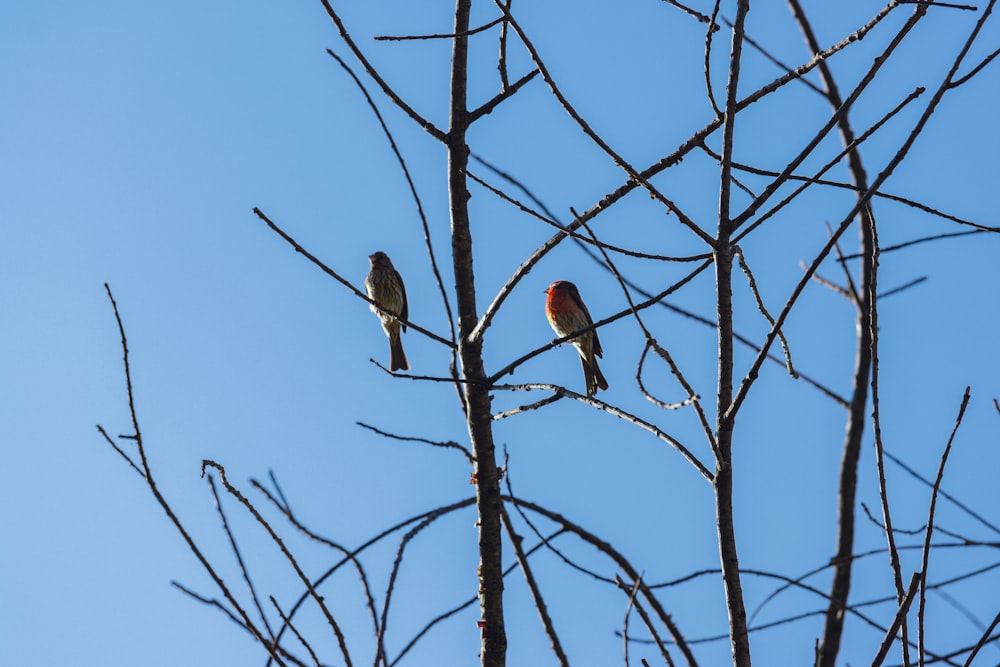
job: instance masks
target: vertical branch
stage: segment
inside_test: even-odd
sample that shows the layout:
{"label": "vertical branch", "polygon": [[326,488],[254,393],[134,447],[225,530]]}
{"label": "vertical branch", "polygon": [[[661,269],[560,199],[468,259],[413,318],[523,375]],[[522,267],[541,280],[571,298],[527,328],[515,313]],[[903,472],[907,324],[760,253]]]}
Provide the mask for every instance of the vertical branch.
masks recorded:
{"label": "vertical branch", "polygon": [[[898,600],[901,604],[905,596],[902,580],[900,561],[890,511],[885,473],[879,399],[878,313],[877,284],[880,252],[877,229],[873,224],[872,229],[873,236],[872,269],[869,286],[871,353],[872,360],[871,377],[872,405],[872,415],[875,445],[876,463],[879,481],[879,490],[883,516],[883,524],[887,540],[890,559]],[[906,616],[901,618],[901,645],[904,665],[909,665],[909,643]]]}
{"label": "vertical branch", "polygon": [[[509,85],[507,65],[507,47],[508,25],[507,20],[501,21],[499,44],[498,69],[500,74],[501,82],[501,93],[505,93],[509,89]],[[512,0],[505,0],[505,11],[509,13]]]}
{"label": "vertical branch", "polygon": [[459,325],[459,355],[466,384],[467,423],[475,459],[474,474],[478,515],[480,627],[482,633],[481,664],[485,667],[501,667],[505,666],[506,644],[502,603],[503,575],[501,556],[501,508],[499,478],[492,432],[491,405],[489,386],[482,359],[482,338],[469,339],[477,321],[476,292],[468,203],[469,196],[466,173],[469,155],[466,136],[470,120],[467,102],[468,31],[471,0],[456,0],[451,80],[449,129],[447,134],[449,201],[451,220],[452,246]]}
{"label": "vertical branch", "polygon": [[[834,667],[842,638],[844,614],[850,590],[852,572],[857,479],[857,471],[866,419],[865,410],[868,398],[868,383],[871,365],[871,333],[869,319],[869,284],[872,271],[873,243],[872,238],[874,222],[870,207],[865,206],[860,215],[859,238],[861,262],[858,289],[853,291],[858,297],[855,303],[857,343],[850,404],[848,412],[838,486],[838,511],[836,553],[833,560],[834,570],[817,667]],[[843,144],[850,149],[847,155],[851,176],[860,198],[868,190],[868,179],[847,113],[838,118],[838,129]],[[822,52],[815,34],[798,0],[788,0],[792,12],[802,31],[808,47],[814,55]],[[835,111],[843,105],[843,100],[828,64],[823,60],[818,67],[824,86],[824,94]]]}
{"label": "vertical branch", "polygon": [[716,276],[718,336],[718,378],[716,474],[714,480],[718,537],[724,587],[729,618],[731,649],[736,667],[748,667],[751,663],[750,649],[734,527],[732,453],[733,430],[736,412],[730,410],[733,400],[733,333],[732,270],[734,252],[730,241],[734,226],[730,214],[733,137],[745,19],[749,9],[749,0],[739,0],[733,31],[723,133],[718,231],[714,249]]}
{"label": "vertical branch", "polygon": [[927,586],[927,574],[934,524],[934,518],[937,498],[946,465],[954,439],[961,424],[970,399],[970,393],[971,387],[967,386],[960,406],[956,421],[941,458],[938,472],[932,489],[925,539],[923,548],[918,608],[918,659],[920,667],[925,667],[925,635],[924,628],[925,606],[925,597]]}

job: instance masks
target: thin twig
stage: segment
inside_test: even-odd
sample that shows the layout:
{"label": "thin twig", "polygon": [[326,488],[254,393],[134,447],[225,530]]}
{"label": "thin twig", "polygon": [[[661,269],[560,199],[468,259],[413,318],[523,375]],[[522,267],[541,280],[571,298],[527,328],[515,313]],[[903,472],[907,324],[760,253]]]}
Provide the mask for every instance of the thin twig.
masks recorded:
{"label": "thin twig", "polygon": [[[405,113],[426,131],[444,144],[448,141],[446,133],[424,118],[405,102],[380,75],[353,40],[339,16],[332,7],[329,0],[320,0],[330,18],[334,24],[348,48],[352,51],[367,73],[378,85],[386,96],[391,100]],[[327,52],[333,55],[332,51]]]}
{"label": "thin twig", "polygon": [[636,381],[638,386],[645,397],[655,405],[664,409],[671,410],[676,410],[692,403],[699,398],[698,395],[693,393],[690,387],[685,387],[689,393],[688,398],[675,403],[669,403],[662,401],[651,394],[644,385],[642,378],[642,372],[645,367],[645,360],[650,349],[655,349],[658,355],[667,362],[673,372],[675,365],[667,350],[658,345],[655,339],[647,339],[637,365],[636,376]]}
{"label": "thin twig", "polygon": [[471,452],[466,447],[454,441],[434,441],[423,438],[403,436],[392,434],[381,430],[376,427],[360,422],[355,422],[357,425],[372,431],[382,436],[400,441],[419,442],[438,447],[456,449],[462,452],[471,463],[473,459]]}
{"label": "thin twig", "polygon": [[496,95],[476,109],[470,112],[469,120],[470,124],[491,113],[500,104],[511,97],[516,93],[526,84],[539,74],[539,71],[536,69],[523,76],[512,85],[504,85],[503,89]]}
{"label": "thin twig", "polygon": [[170,520],[180,533],[191,551],[238,615],[242,625],[268,652],[271,657],[280,665],[285,664],[281,657],[250,619],[249,615],[238,602],[221,576],[217,573],[160,491],[153,476],[146,453],[137,415],[129,358],[128,344],[119,309],[108,284],[104,286],[113,310],[119,331],[123,356],[124,372],[126,382],[128,406],[133,429],[132,437],[136,441],[143,476],[150,491]]}
{"label": "thin twig", "polygon": [[952,446],[955,437],[961,424],[970,399],[970,392],[971,388],[967,385],[955,423],[942,455],[936,479],[932,488],[922,559],[920,578],[921,583],[918,608],[918,659],[920,667],[924,667],[924,655],[925,633],[924,629],[926,586],[931,541],[934,527],[934,518],[938,493],[943,477],[945,468]]}
{"label": "thin twig", "polygon": [[903,599],[900,603],[898,610],[872,663],[872,667],[880,667],[896,639],[896,636],[907,614],[921,579],[919,572],[915,572],[911,577],[910,583]]}
{"label": "thin twig", "polygon": [[538,389],[559,392],[565,396],[586,404],[620,418],[645,430],[671,446],[701,474],[708,481],[712,483],[714,476],[684,445],[655,425],[606,402],[600,400],[592,396],[586,396],[557,385],[540,383],[513,385],[496,385],[492,388],[496,391],[529,391]]}
{"label": "thin twig", "polygon": [[979,73],[984,68],[992,62],[1000,53],[1000,49],[997,49],[986,57],[967,74],[951,84],[951,88],[956,88],[965,83]]}
{"label": "thin twig", "polygon": [[531,411],[553,403],[565,397],[565,394],[560,391],[556,391],[553,395],[544,399],[493,415],[494,421],[506,418],[525,412]]}
{"label": "thin twig", "polygon": [[269,596],[269,599],[285,625],[290,629],[299,641],[306,649],[309,653],[316,667],[322,667],[318,657],[310,644],[298,630],[296,627],[283,611],[273,596]]}
{"label": "thin twig", "polygon": [[[734,251],[739,263],[747,278],[748,284],[755,299],[759,310],[771,326],[775,324],[774,320],[768,311],[759,292],[753,275],[745,259],[742,249],[738,245],[734,247]],[[779,327],[778,334],[785,355],[786,363],[786,367],[790,376],[794,378],[798,378],[798,374],[794,368],[788,343]]]}
{"label": "thin twig", "polygon": [[[460,604],[430,620],[404,647],[396,658],[388,666],[393,667],[399,663],[402,659],[416,644],[420,639],[436,625],[469,607],[473,606],[479,598],[474,596]],[[545,546],[546,540],[554,540],[559,536],[567,533],[566,529],[559,528],[534,546],[525,553],[527,558]],[[516,561],[505,569],[503,573],[504,579],[519,567]]]}
{"label": "thin twig", "polygon": [[[790,72],[794,69],[776,57],[748,35],[744,34],[744,41],[752,47],[766,59],[781,69],[786,73]],[[801,77],[797,80],[820,95],[825,95],[824,91],[805,77]],[[722,20],[727,26],[732,27],[732,23],[727,17],[723,16]]]}
{"label": "thin twig", "polygon": [[630,178],[647,189],[652,196],[659,201],[669,210],[675,213],[680,221],[710,247],[714,243],[711,235],[704,231],[673,202],[661,193],[620,155],[611,148],[589,125],[564,96],[552,77],[531,41],[519,24],[499,0],[493,0],[498,8],[504,12],[508,22],[515,31],[552,92],[561,105],[587,136],[614,160],[615,164],[624,169]]}
{"label": "thin twig", "polygon": [[675,0],[664,0],[662,1],[677,8],[695,18],[700,22],[709,24],[712,31],[716,31],[722,28],[709,17]]}
{"label": "thin twig", "polygon": [[977,643],[973,646],[971,651],[963,666],[964,667],[970,667],[973,661],[983,646],[997,640],[998,637],[991,635],[1000,622],[1000,612],[998,612],[989,626],[983,633]]}
{"label": "thin twig", "polygon": [[[547,344],[529,352],[508,364],[490,376],[489,381],[492,385],[506,375],[513,372],[517,367],[548,350],[588,331],[594,330],[632,314],[633,308],[627,308],[587,327],[562,337],[557,338]],[[706,260],[687,275],[666,289],[650,297],[645,301],[636,304],[634,311],[640,311],[662,301],[667,296],[675,292],[692,280],[711,264],[711,260]]]}
{"label": "thin twig", "polygon": [[[625,557],[608,543],[559,514],[532,502],[509,495],[504,495],[504,501],[528,509],[557,523],[608,557],[634,581],[640,581],[638,572]],[[659,619],[665,626],[690,667],[696,667],[697,663],[687,641],[672,618],[645,583],[640,583],[640,591]]]}
{"label": "thin twig", "polygon": [[709,102],[717,117],[721,118],[723,114],[716,101],[712,85],[711,74],[711,50],[714,32],[720,28],[716,22],[720,8],[721,0],[715,0],[711,16],[707,23],[704,52],[704,62],[703,66],[705,78],[706,92]]}
{"label": "thin twig", "polygon": [[544,629],[559,663],[564,667],[569,667],[569,661],[562,647],[558,634],[555,629],[537,582],[528,562],[528,558],[522,547],[523,538],[515,532],[508,513],[504,507],[502,511],[503,523],[515,553],[516,558],[530,591]]}
{"label": "thin twig", "polygon": [[[889,549],[890,564],[897,595],[897,601],[901,604],[905,596],[898,550],[896,546],[889,505],[887,486],[885,474],[881,422],[879,385],[879,341],[877,297],[877,285],[879,262],[879,247],[877,227],[873,223],[871,229],[873,246],[872,263],[868,296],[870,308],[869,319],[872,363],[871,371],[872,418],[874,434],[874,441],[879,484],[879,494],[883,516],[884,529]],[[909,664],[909,646],[907,621],[905,615],[901,620],[903,664]]]}
{"label": "thin twig", "polygon": [[235,624],[242,629],[253,635],[252,630],[246,626],[246,624],[216,598],[209,598],[197,593],[175,580],[170,583],[171,585],[186,595],[201,603],[215,608],[229,618]]}
{"label": "thin twig", "polygon": [[[250,480],[251,485],[263,494],[267,500],[282,512],[290,523],[303,534],[312,540],[329,547],[345,555],[344,560],[340,563],[351,562],[357,571],[365,596],[366,604],[372,620],[374,635],[379,633],[379,617],[369,583],[368,577],[363,566],[356,556],[360,549],[354,552],[335,542],[319,535],[309,529],[293,514],[278,485],[274,473],[270,471],[269,476],[278,494],[281,498],[280,502],[273,494],[258,481],[254,479]],[[300,598],[294,607],[290,610],[288,618],[296,613],[306,598]],[[288,625],[286,624],[279,630],[275,642],[279,641]]]}
{"label": "thin twig", "polygon": [[942,7],[970,11],[978,11],[978,7],[970,5],[951,3],[938,0],[899,0],[901,4],[911,4]]}
{"label": "thin twig", "polygon": [[390,603],[399,569],[402,563],[404,551],[410,542],[422,531],[441,516],[435,515],[430,515],[417,524],[404,535],[400,541],[390,574],[383,601],[381,619],[377,636],[378,652],[385,657],[387,664],[388,659],[384,646],[385,634],[387,626]]}
{"label": "thin twig", "polygon": [[[807,62],[788,72],[743,98],[738,102],[734,113],[742,110],[777,91],[790,82],[800,78],[843,49],[862,39],[886,18],[892,11],[900,6],[898,0],[891,0],[862,27],[824,51],[815,55]],[[641,181],[635,181],[630,177],[625,183],[604,196],[580,217],[587,222],[606,210],[649,179],[661,172],[678,164],[688,153],[704,144],[706,138],[722,126],[722,120],[716,118],[694,133],[672,152],[640,172]]]}
{"label": "thin twig", "polygon": [[[1000,535],[1000,527],[992,523],[950,494],[943,490],[939,490],[938,494],[948,500],[964,512],[995,533]],[[915,470],[893,454],[888,449],[884,449],[884,455],[890,460],[928,487],[933,487],[933,482],[922,476]]]}
{"label": "thin twig", "polygon": [[421,221],[427,253],[445,310],[447,319],[452,347],[452,363],[456,360],[457,348],[452,309],[437,262],[431,239],[430,227],[417,190],[405,161],[382,115],[364,85],[345,61],[333,52],[329,52],[352,79],[360,90],[377,119],[402,170],[417,209],[418,215]]}
{"label": "thin twig", "polygon": [[[704,410],[701,405],[697,395],[667,351],[658,344],[648,329],[640,316],[627,284],[618,269],[605,250],[598,245],[598,249],[603,257],[606,266],[613,274],[622,290],[634,318],[645,336],[647,341],[652,343],[660,356],[666,361],[682,386],[687,392],[698,416],[704,433],[714,451],[718,446]],[[595,243],[599,241],[597,237],[588,224],[581,221],[582,226]],[[575,210],[570,208],[575,219],[579,220],[579,216]]]}
{"label": "thin twig", "polygon": [[234,535],[231,529],[213,478],[209,476],[208,480],[213,498],[224,532],[227,537],[245,583],[254,605],[269,636],[272,644],[276,643],[274,632],[263,609],[254,584],[241,553]]}
{"label": "thin twig", "polygon": [[138,473],[141,478],[145,479],[145,475],[135,462],[118,446],[101,425],[97,425],[96,427],[99,432],[105,439],[108,443],[122,458],[126,460],[133,470]]}
{"label": "thin twig", "polygon": [[[882,249],[882,253],[891,252],[919,244],[942,239],[960,237],[987,232],[1000,233],[1000,228],[994,227],[991,228],[984,227],[968,231],[944,233],[923,237],[891,246]],[[844,260],[856,259],[860,255],[854,254],[844,256]],[[962,221],[952,218],[953,220],[967,224],[976,224]],[[942,217],[951,218],[944,214],[938,213]]]}
{"label": "thin twig", "polygon": [[928,280],[928,276],[921,276],[899,286],[886,291],[879,295],[879,299],[884,299],[887,297],[895,295],[906,290],[922,283]]}
{"label": "thin twig", "polygon": [[[373,39],[377,41],[395,41],[418,40],[447,39],[454,39],[457,35],[453,33],[448,33],[444,34],[415,35],[399,36],[388,36],[390,35],[375,36]],[[502,15],[492,21],[464,32],[461,36],[470,36],[486,30],[501,23],[505,20]]]}
{"label": "thin twig", "polygon": [[763,193],[751,202],[734,220],[734,226],[738,228],[748,221],[790,177],[798,166],[810,156],[825,137],[840,121],[866,88],[874,81],[878,73],[922,16],[918,11],[905,23],[879,55],[857,85],[822,127],[815,133],[813,137],[785,167],[779,175],[768,184]]}
{"label": "thin twig", "polygon": [[[499,39],[498,68],[501,81],[501,91],[505,91],[509,85],[506,58],[508,30],[508,24],[505,17],[501,17],[502,21]],[[506,13],[510,11],[512,0],[505,0],[505,5]]]}
{"label": "thin twig", "polygon": [[[529,215],[563,232],[575,241],[601,248],[620,254],[636,258],[670,262],[689,262],[700,261],[710,257],[710,253],[686,256],[673,256],[651,253],[638,250],[625,248],[602,241],[596,241],[571,229],[549,214],[542,214],[532,209],[508,194],[490,184],[469,171],[470,178],[503,200],[515,206]],[[511,179],[509,175],[484,162],[489,167],[506,178]],[[578,224],[571,227],[577,228]]]}
{"label": "thin twig", "polygon": [[[299,253],[303,255],[324,272],[339,282],[360,298],[370,304],[375,304],[366,294],[314,256],[269,218],[259,209],[255,207],[252,212]],[[456,347],[454,343],[410,321],[397,318],[401,323],[450,348]]]}
{"label": "thin twig", "polygon": [[310,579],[301,568],[297,560],[270,524],[240,491],[231,485],[226,476],[225,469],[215,461],[204,459],[202,463],[202,474],[205,475],[208,467],[216,470],[223,485],[229,493],[241,503],[268,534],[271,539],[280,549],[308,591],[337,637],[339,648],[347,666],[351,667],[352,663],[343,632],[327,606],[323,597],[318,594]]}
{"label": "thin twig", "polygon": [[628,636],[628,625],[631,610],[634,606],[642,619],[667,665],[673,667],[674,663],[664,642],[660,637],[652,620],[636,596],[640,589],[642,580],[641,575],[630,588],[619,576],[615,575],[615,582],[619,588],[629,594],[628,603],[625,612],[622,635],[624,646],[625,665],[628,667],[629,661],[628,653],[630,640]]}

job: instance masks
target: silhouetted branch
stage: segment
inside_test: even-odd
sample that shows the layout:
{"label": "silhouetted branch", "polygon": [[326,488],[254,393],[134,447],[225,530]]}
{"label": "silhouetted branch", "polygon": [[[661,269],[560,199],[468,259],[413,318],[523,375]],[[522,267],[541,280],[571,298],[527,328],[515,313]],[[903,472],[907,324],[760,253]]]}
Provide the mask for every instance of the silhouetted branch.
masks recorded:
{"label": "silhouetted branch", "polygon": [[[498,48],[498,66],[501,82],[501,90],[503,91],[507,89],[509,85],[506,57],[507,51],[508,23],[504,18],[501,25]],[[512,0],[505,0],[505,10],[509,13],[512,4]]]}
{"label": "silhouetted branch", "polygon": [[[758,309],[772,327],[775,326],[774,320],[768,311],[758,290],[754,277],[745,259],[742,249],[738,246],[733,246],[734,252],[739,262],[740,266],[746,275],[749,287],[757,303]],[[789,346],[780,328],[776,330],[785,355],[787,371],[791,377],[797,378],[798,374],[794,369]]]}
{"label": "silhouetted branch", "polygon": [[[454,39],[457,35],[453,33],[448,33],[444,34],[417,35],[401,36],[390,36],[386,35],[378,36],[372,38],[378,41],[395,41],[418,40],[447,39]],[[462,36],[470,36],[486,30],[501,23],[505,20],[503,15],[485,24],[462,33]]]}
{"label": "silhouetted branch", "polygon": [[273,596],[268,597],[277,612],[282,619],[284,625],[288,627],[299,641],[308,651],[316,667],[320,667],[320,662],[310,643],[309,643],[283,611]]}
{"label": "silhouetted branch", "polygon": [[720,29],[719,25],[714,23],[713,19],[675,0],[662,0],[667,4],[671,5],[679,9],[698,20],[699,22],[709,24],[710,28],[713,32]]}
{"label": "silhouetted branch", "polygon": [[213,478],[209,476],[208,481],[216,508],[224,531],[227,537],[243,578],[254,605],[269,636],[272,644],[276,644],[274,632],[265,614],[255,587],[239,548],[235,537],[230,527]]}
{"label": "silhouetted branch", "polygon": [[382,115],[365,87],[350,67],[337,55],[333,51],[328,51],[352,79],[360,90],[377,119],[390,144],[391,148],[399,163],[412,195],[422,225],[427,252],[430,263],[439,291],[446,314],[452,346],[452,360],[455,361],[457,357],[453,314],[449,298],[439,269],[431,240],[430,227],[417,190],[405,161]]}
{"label": "silhouetted branch", "polygon": [[[885,473],[880,413],[879,372],[879,344],[877,284],[879,263],[879,248],[877,227],[873,224],[871,228],[873,239],[872,269],[868,288],[868,297],[870,308],[869,316],[872,364],[871,373],[872,415],[875,445],[876,463],[878,473],[879,489],[886,538],[888,543],[890,562],[898,601],[901,605],[906,595],[903,585],[901,567],[892,524]],[[900,619],[901,643],[904,664],[909,664],[909,646],[907,620],[905,615]]]}
{"label": "silhouetted branch", "polygon": [[615,163],[628,173],[630,180],[634,180],[648,190],[652,196],[677,215],[679,220],[689,229],[702,239],[710,247],[713,242],[712,237],[703,230],[672,201],[661,193],[620,155],[611,148],[588,124],[564,96],[547,69],[534,46],[518,23],[499,0],[493,1],[504,14],[509,24],[513,28],[552,92],[560,104],[574,120],[588,137],[613,159]]}
{"label": "silhouetted branch", "polygon": [[[356,556],[361,550],[351,551],[345,547],[308,529],[292,512],[280,489],[272,471],[270,477],[282,499],[281,503],[267,488],[255,479],[250,480],[251,485],[259,491],[264,494],[265,498],[269,501],[284,514],[286,519],[298,530],[310,539],[333,549],[345,555],[344,559],[337,565],[335,569],[346,562],[351,562],[357,571],[365,595],[366,603],[373,625],[374,635],[378,635],[380,625],[378,615],[366,572],[361,563]],[[300,598],[290,611],[287,618],[291,618],[298,610],[308,597],[308,592]],[[286,622],[277,634],[276,641],[280,641],[285,629],[289,627]],[[322,581],[316,581],[317,587]]]}
{"label": "silhouetted branch", "polygon": [[528,562],[527,556],[522,547],[523,538],[515,532],[508,513],[504,508],[502,514],[504,526],[515,553],[519,567],[523,573],[542,623],[544,629],[559,662],[564,667],[569,667],[569,661],[562,647],[559,637],[555,629],[537,582]]}
{"label": "silhouetted branch", "polygon": [[308,591],[337,637],[341,652],[348,667],[352,664],[346,644],[346,640],[340,627],[329,610],[322,596],[319,596],[310,580],[302,570],[294,556],[267,521],[242,493],[228,482],[224,468],[219,464],[211,460],[205,459],[202,463],[202,474],[206,475],[206,469],[210,467],[216,470],[223,485],[229,493],[241,503],[268,534],[271,539],[280,549]]}
{"label": "silhouetted branch", "polygon": [[470,124],[491,113],[497,106],[511,97],[521,89],[526,84],[538,75],[539,71],[536,69],[523,76],[512,85],[508,85],[504,84],[503,89],[495,96],[476,109],[470,112]]}
{"label": "silhouetted branch", "polygon": [[975,76],[994,60],[1000,53],[1000,48],[991,53],[978,64],[967,74],[956,81],[952,82],[951,87],[956,88],[965,83]]}
{"label": "silhouetted branch", "polygon": [[934,518],[938,493],[943,477],[945,468],[955,436],[962,422],[970,397],[970,387],[967,385],[955,423],[942,455],[936,479],[932,488],[922,559],[920,578],[921,583],[919,596],[918,613],[918,637],[919,651],[918,656],[919,664],[923,667],[924,661],[924,653],[925,633],[924,629],[926,584],[931,542],[934,526]]}
{"label": "silhouetted branch", "polygon": [[[670,410],[676,410],[692,403],[699,397],[694,394],[689,386],[684,387],[688,392],[688,397],[681,401],[674,403],[667,403],[658,399],[649,392],[642,381],[642,372],[645,367],[645,360],[650,349],[655,349],[657,353],[670,367],[673,373],[675,366],[673,360],[667,351],[657,344],[656,339],[647,339],[637,364],[636,379],[637,384],[645,397],[651,402],[659,407]],[[678,376],[683,381],[682,376]]]}
{"label": "silhouetted branch", "polygon": [[624,556],[608,543],[557,513],[551,511],[532,502],[506,494],[503,501],[512,503],[516,506],[526,508],[555,522],[611,559],[631,579],[640,583],[640,592],[655,613],[660,622],[664,624],[690,667],[696,667],[697,663],[685,639],[676,625],[646,584],[641,583],[639,574]]}
{"label": "silhouetted branch", "polygon": [[493,420],[498,420],[510,417],[520,413],[535,410],[560,400],[566,396],[561,387],[554,391],[553,395],[544,399],[493,415]]}
{"label": "silhouetted branch", "polygon": [[[413,109],[391,88],[357,46],[351,37],[342,21],[330,4],[329,0],[320,0],[330,18],[336,27],[345,43],[353,53],[367,73],[378,85],[386,96],[428,133],[443,143],[447,142],[446,133],[441,130],[428,120],[424,118]],[[332,57],[332,51],[328,51]]]}
{"label": "silhouetted branch", "polygon": [[[915,572],[911,577],[910,583],[903,599],[900,603],[899,608],[872,663],[872,667],[879,667],[882,663],[887,655],[906,616],[921,579],[920,572]],[[923,651],[921,647],[921,656]]]}
{"label": "silhouetted branch", "polygon": [[672,447],[686,460],[707,480],[711,482],[714,476],[683,444],[653,424],[621,409],[592,396],[583,395],[557,385],[537,383],[514,385],[495,385],[493,390],[520,391],[529,391],[537,389],[552,391],[586,404],[613,415],[625,421],[633,424],[652,434]]}
{"label": "silhouetted branch", "polygon": [[372,431],[387,438],[404,441],[425,443],[436,447],[456,449],[462,452],[469,461],[472,462],[473,456],[465,446],[453,441],[433,441],[423,438],[402,436],[389,433],[362,422],[355,422],[357,425]]}
{"label": "silhouetted branch", "polygon": [[[1000,534],[1000,528],[986,519],[953,496],[942,489],[938,493],[964,512],[995,533]],[[919,473],[900,459],[891,453],[888,449],[884,449],[883,454],[890,460],[928,487],[933,488],[933,482],[920,475]]]}
{"label": "silhouetted branch", "polygon": [[[304,256],[325,273],[336,280],[361,299],[370,304],[375,305],[365,292],[359,289],[313,255],[269,218],[259,209],[255,207],[252,212],[298,252]],[[450,348],[454,348],[455,344],[448,340],[408,320],[396,318],[403,324]]]}
{"label": "silhouetted branch", "polygon": [[674,663],[671,656],[650,617],[641,603],[636,597],[641,585],[641,577],[630,587],[616,575],[615,582],[619,588],[629,594],[628,604],[625,612],[622,635],[624,647],[625,667],[629,666],[629,659],[628,652],[630,640],[628,636],[628,624],[631,608],[635,607],[667,665],[673,667]]}
{"label": "silhouetted branch", "polygon": [[490,376],[489,381],[491,385],[527,361],[556,346],[588,331],[593,330],[627,316],[636,311],[640,311],[657,303],[667,296],[675,292],[693,279],[711,264],[710,260],[704,262],[680,280],[661,292],[636,305],[634,309],[629,308],[596,322],[588,327],[582,328],[566,336],[555,339],[548,344],[535,349],[512,362]]}
{"label": "silhouetted branch", "polygon": [[153,476],[146,453],[137,415],[132,382],[127,339],[118,307],[109,286],[106,282],[104,286],[114,313],[120,335],[127,392],[127,397],[134,438],[138,450],[143,477],[147,486],[157,502],[180,533],[189,548],[218,587],[227,601],[235,611],[234,618],[238,618],[240,623],[268,652],[279,665],[285,664],[281,657],[250,619],[248,614],[237,601],[221,576],[217,573],[160,491]]}
{"label": "silhouetted branch", "polygon": [[141,478],[145,479],[145,475],[144,473],[131,458],[131,457],[122,450],[107,433],[101,425],[97,425],[96,427],[99,432],[113,449],[127,462],[134,471],[138,473]]}

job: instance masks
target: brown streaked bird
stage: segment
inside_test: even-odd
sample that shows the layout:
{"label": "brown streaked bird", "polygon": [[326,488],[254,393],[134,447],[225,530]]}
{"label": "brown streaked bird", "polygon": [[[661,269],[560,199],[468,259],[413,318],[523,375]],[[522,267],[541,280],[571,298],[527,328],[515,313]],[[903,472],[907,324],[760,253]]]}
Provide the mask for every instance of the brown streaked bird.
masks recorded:
{"label": "brown streaked bird", "polygon": [[[547,288],[546,313],[549,323],[557,336],[562,337],[591,325],[593,321],[575,285],[569,281],[557,280]],[[596,357],[602,357],[602,350],[597,331],[591,330],[568,341],[577,348],[580,356],[586,383],[587,396],[594,395],[598,389],[607,390],[608,384],[598,365]]]}
{"label": "brown streaked bird", "polygon": [[371,305],[371,309],[379,318],[390,343],[390,371],[409,370],[410,367],[402,346],[401,331],[406,331],[406,325],[396,318],[408,319],[408,307],[404,283],[387,255],[380,250],[369,256],[371,268],[365,282],[365,286],[368,297],[378,305]]}

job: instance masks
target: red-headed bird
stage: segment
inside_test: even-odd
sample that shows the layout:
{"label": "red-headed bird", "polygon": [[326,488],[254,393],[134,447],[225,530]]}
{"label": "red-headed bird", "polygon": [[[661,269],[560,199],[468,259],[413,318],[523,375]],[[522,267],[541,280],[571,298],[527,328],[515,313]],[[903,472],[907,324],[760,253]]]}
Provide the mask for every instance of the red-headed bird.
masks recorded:
{"label": "red-headed bird", "polygon": [[[582,299],[576,286],[571,282],[559,280],[552,283],[547,290],[546,313],[549,323],[558,337],[566,336],[594,323]],[[587,395],[594,395],[598,389],[607,390],[608,384],[598,365],[596,357],[602,357],[602,350],[596,329],[569,340],[579,351],[587,389]]]}
{"label": "red-headed bird", "polygon": [[371,268],[365,282],[365,286],[368,297],[378,305],[371,305],[371,309],[379,318],[390,343],[390,371],[409,370],[409,365],[401,343],[401,330],[406,331],[406,326],[396,318],[408,319],[408,308],[404,283],[389,258],[384,252],[379,251],[369,256]]}

